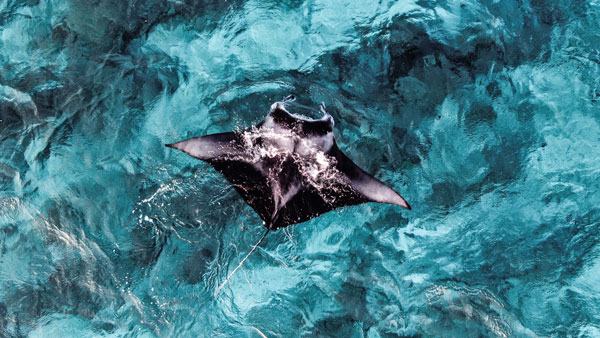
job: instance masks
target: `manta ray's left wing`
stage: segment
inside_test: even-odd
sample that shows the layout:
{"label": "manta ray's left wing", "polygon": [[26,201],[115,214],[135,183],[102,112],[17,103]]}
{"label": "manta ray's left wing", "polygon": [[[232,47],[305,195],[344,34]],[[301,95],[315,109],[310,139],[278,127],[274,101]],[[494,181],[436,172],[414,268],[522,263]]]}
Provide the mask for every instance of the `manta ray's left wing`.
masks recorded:
{"label": "manta ray's left wing", "polygon": [[248,160],[245,147],[240,134],[231,132],[227,132],[188,139],[172,144],[167,144],[166,146],[182,151],[193,157],[206,161],[210,164],[226,178],[243,198],[259,215],[266,223],[270,222],[273,214],[274,206],[274,201],[267,177],[252,163]]}
{"label": "manta ray's left wing", "polygon": [[238,134],[231,132],[227,132],[225,133],[221,133],[192,138],[172,144],[166,144],[166,146],[182,151],[193,157],[207,161],[218,158],[225,157],[231,157],[240,155],[242,152],[240,140]]}

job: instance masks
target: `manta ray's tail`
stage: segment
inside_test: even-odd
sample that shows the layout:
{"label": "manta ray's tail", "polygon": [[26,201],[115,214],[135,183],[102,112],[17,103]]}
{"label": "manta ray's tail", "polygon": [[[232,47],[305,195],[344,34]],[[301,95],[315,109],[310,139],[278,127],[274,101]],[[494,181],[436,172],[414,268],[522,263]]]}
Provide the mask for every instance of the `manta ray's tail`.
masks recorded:
{"label": "manta ray's tail", "polygon": [[236,272],[239,268],[241,268],[244,263],[250,256],[258,247],[270,231],[270,229],[267,229],[267,230],[260,239],[254,246],[251,250],[238,265],[227,277],[223,283],[217,288],[214,294],[215,297],[219,295],[219,294],[223,288],[228,282],[230,279]]}

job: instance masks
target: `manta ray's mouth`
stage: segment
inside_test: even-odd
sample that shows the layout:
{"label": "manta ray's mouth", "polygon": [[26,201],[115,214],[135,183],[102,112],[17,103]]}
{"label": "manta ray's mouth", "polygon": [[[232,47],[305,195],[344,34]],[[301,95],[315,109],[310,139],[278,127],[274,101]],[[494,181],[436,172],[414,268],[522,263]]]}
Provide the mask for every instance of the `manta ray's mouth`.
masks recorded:
{"label": "manta ray's mouth", "polygon": [[[298,103],[294,101],[293,102],[289,102],[284,105],[284,107],[291,106],[297,108],[301,108],[305,110],[317,114],[315,113],[320,113],[319,109],[309,106]],[[304,114],[296,112],[291,112],[287,109],[286,110],[287,112],[296,117],[309,121],[316,121],[320,120],[316,118],[313,118]]]}
{"label": "manta ray's mouth", "polygon": [[[310,106],[299,103],[296,101],[296,97],[294,95],[290,95],[281,102],[275,103],[279,109],[283,110],[294,117],[304,121],[313,122],[321,121],[325,119],[330,116],[326,111],[324,103],[322,103],[317,107]],[[292,106],[297,108],[301,108],[307,111],[317,114],[321,114],[324,115],[320,118],[315,118],[296,112],[290,112],[287,108],[287,106]]]}

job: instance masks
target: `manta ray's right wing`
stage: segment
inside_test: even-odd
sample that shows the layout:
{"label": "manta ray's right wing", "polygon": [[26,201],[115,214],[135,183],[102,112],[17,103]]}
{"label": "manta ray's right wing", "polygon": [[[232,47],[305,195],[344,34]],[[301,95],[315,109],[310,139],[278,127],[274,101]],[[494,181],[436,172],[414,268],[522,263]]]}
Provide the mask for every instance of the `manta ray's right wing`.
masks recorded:
{"label": "manta ray's right wing", "polygon": [[370,201],[384,203],[394,204],[411,210],[410,206],[403,197],[392,189],[363,170],[359,167],[349,158],[334,144],[329,154],[334,157],[337,162],[336,166],[342,173],[346,175],[350,182],[351,187]]}

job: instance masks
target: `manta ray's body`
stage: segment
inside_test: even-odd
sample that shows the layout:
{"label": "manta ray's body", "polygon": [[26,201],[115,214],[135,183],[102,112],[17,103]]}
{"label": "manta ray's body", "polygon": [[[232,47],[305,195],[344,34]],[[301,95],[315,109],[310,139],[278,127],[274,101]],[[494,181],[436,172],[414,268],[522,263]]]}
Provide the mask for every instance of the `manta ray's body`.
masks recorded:
{"label": "manta ray's body", "polygon": [[263,220],[266,228],[272,230],[303,222],[340,207],[369,202],[391,203],[410,209],[408,203],[396,192],[361,169],[340,150],[336,144],[333,132],[334,121],[322,105],[323,118],[315,120],[290,114],[285,108],[285,102],[274,102],[268,115],[263,122],[252,128],[238,132],[229,132],[198,137],[167,145],[209,163],[225,177]]}
{"label": "manta ray's body", "polygon": [[265,233],[253,248],[215,291],[215,297],[234,274],[257,248],[269,231],[294,224],[304,222],[336,208],[368,202],[391,203],[410,209],[408,203],[396,192],[358,167],[338,148],[333,135],[334,121],[322,105],[323,118],[315,120],[290,114],[285,108],[285,103],[294,98],[289,96],[285,101],[272,104],[270,112],[263,122],[254,127],[238,132],[221,133],[188,139],[168,146],[182,151],[196,158],[206,161],[225,176],[245,200],[262,218],[267,229]]}

